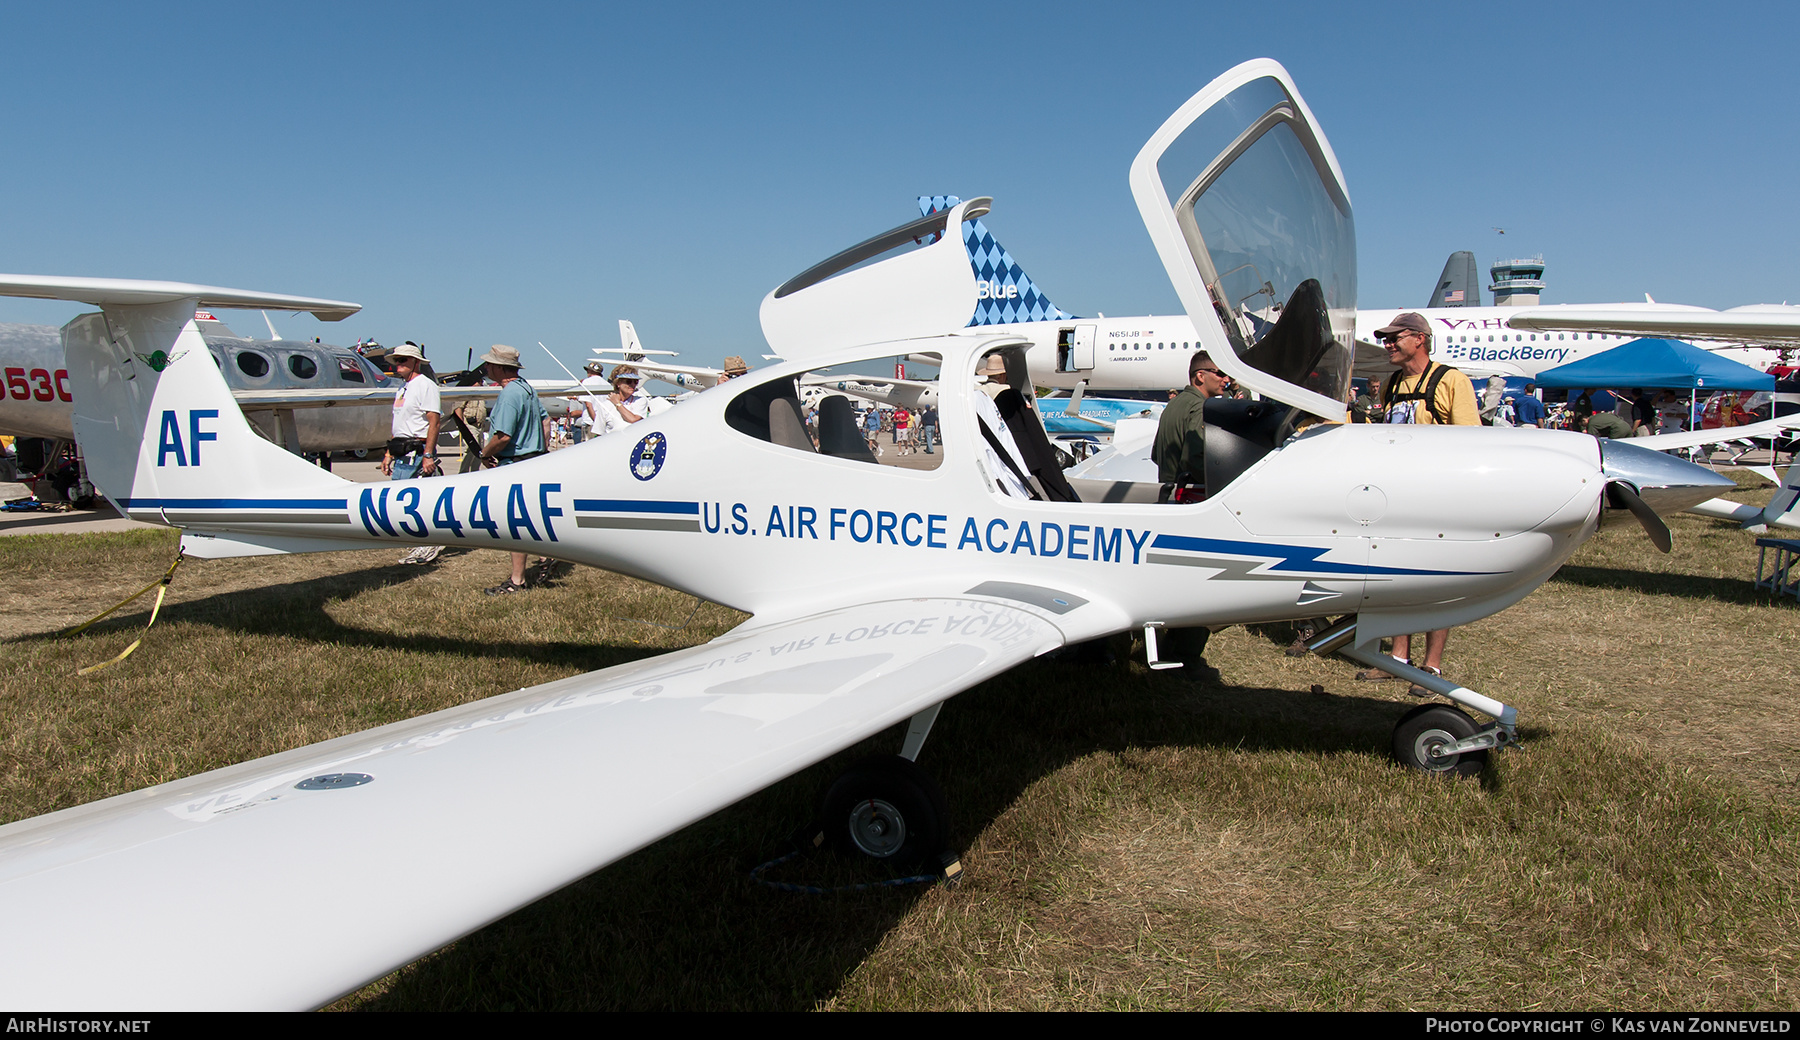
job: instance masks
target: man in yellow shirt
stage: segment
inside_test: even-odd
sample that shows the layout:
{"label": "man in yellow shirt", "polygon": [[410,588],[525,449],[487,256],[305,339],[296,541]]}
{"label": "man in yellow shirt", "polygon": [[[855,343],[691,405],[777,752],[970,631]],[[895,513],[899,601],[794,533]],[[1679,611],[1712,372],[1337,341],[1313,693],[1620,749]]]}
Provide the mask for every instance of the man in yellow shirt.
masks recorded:
{"label": "man in yellow shirt", "polygon": [[1384,387],[1382,407],[1387,423],[1480,425],[1478,402],[1471,381],[1460,371],[1431,361],[1432,333],[1427,319],[1415,312],[1407,312],[1396,316],[1391,324],[1376,331],[1375,335],[1386,351],[1389,361],[1399,367],[1399,371],[1390,376]]}
{"label": "man in yellow shirt", "polygon": [[[1386,351],[1389,361],[1400,369],[1386,380],[1381,408],[1387,423],[1480,425],[1478,404],[1471,381],[1460,371],[1431,361],[1432,333],[1428,320],[1414,311],[1397,315],[1391,324],[1376,331],[1376,337]],[[1425,669],[1441,675],[1441,660],[1447,642],[1448,628],[1426,633]],[[1396,636],[1392,656],[1401,661],[1409,660],[1411,636]],[[1374,668],[1359,672],[1357,678],[1372,681],[1388,681],[1396,678]],[[1410,689],[1415,696],[1426,697],[1430,692],[1416,685]]]}

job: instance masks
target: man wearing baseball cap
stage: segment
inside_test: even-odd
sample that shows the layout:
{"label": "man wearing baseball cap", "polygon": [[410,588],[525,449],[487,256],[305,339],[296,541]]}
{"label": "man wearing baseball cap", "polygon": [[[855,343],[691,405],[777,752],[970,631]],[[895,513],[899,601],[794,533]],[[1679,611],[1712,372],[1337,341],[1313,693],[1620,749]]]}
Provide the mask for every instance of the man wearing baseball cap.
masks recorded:
{"label": "man wearing baseball cap", "polygon": [[1382,403],[1388,423],[1480,425],[1479,411],[1473,386],[1467,376],[1453,368],[1431,361],[1432,331],[1427,318],[1416,312],[1405,312],[1396,316],[1391,323],[1375,332],[1377,340],[1387,352],[1388,360],[1400,368],[1386,382]]}
{"label": "man wearing baseball cap", "polygon": [[601,391],[608,386],[602,363],[597,360],[589,360],[584,367],[585,376],[581,381],[582,386],[593,391],[578,399],[582,407],[572,427],[573,442],[579,444],[588,436],[592,436],[596,415],[597,391]]}
{"label": "man wearing baseball cap", "polygon": [[[1469,378],[1459,370],[1431,361],[1432,333],[1428,320],[1416,312],[1404,312],[1375,333],[1390,362],[1399,368],[1385,383],[1381,406],[1387,423],[1481,425],[1475,392]],[[1425,669],[1440,674],[1442,656],[1447,643],[1448,629],[1426,632]],[[1393,655],[1397,660],[1409,660],[1412,636],[1402,635],[1394,638]],[[1356,678],[1368,681],[1393,681],[1397,678],[1375,668],[1359,672]],[[1430,692],[1415,684],[1410,691],[1414,696],[1427,697]]]}

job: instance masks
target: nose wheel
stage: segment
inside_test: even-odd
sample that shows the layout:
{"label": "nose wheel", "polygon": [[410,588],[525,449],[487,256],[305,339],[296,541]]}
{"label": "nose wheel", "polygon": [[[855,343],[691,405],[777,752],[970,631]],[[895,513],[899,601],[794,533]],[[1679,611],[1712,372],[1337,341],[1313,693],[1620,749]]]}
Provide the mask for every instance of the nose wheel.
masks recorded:
{"label": "nose wheel", "polygon": [[942,792],[925,772],[908,759],[892,756],[867,759],[849,769],[831,786],[823,801],[822,818],[827,842],[841,852],[888,862],[903,869],[916,865],[944,850],[947,813]]}
{"label": "nose wheel", "polygon": [[1456,750],[1460,743],[1476,735],[1480,728],[1472,717],[1455,707],[1434,704],[1417,707],[1403,715],[1394,730],[1392,748],[1395,758],[1403,764],[1428,773],[1450,777],[1474,777],[1486,766],[1487,749]]}

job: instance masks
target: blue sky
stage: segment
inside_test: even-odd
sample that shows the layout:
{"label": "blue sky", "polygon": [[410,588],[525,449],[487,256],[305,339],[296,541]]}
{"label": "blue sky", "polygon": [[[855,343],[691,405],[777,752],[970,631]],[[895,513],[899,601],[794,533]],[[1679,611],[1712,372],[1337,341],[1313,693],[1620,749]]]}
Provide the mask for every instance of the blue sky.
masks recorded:
{"label": "blue sky", "polygon": [[[499,341],[525,348],[530,376],[560,374],[532,345],[541,339],[572,365],[593,346],[616,346],[616,319],[631,317],[648,346],[677,349],[697,364],[762,350],[755,311],[767,290],[822,257],[914,215],[917,194],[993,195],[989,226],[1057,305],[1080,314],[1170,313],[1178,308],[1130,200],[1125,174],[1142,141],[1188,96],[1237,61],[1268,55],[1287,65],[1334,145],[1349,182],[1358,227],[1361,304],[1419,306],[1450,250],[1473,249],[1483,269],[1495,256],[1545,254],[1550,303],[1656,299],[1715,307],[1800,299],[1794,248],[1800,119],[1795,6],[1327,4],[907,5],[65,4],[0,6],[0,200],[0,271],[177,279],[354,300],[366,310],[339,325],[277,316],[284,336],[421,341],[440,362]],[[79,306],[0,300],[0,321],[62,322]],[[261,331],[255,315],[237,315],[239,331]]]}

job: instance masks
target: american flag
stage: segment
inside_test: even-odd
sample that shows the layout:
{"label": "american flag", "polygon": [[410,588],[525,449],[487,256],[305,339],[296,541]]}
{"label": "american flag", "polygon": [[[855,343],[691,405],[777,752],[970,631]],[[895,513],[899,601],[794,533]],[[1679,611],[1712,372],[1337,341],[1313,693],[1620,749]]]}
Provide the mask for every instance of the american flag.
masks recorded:
{"label": "american flag", "polygon": [[1445,291],[1443,298],[1443,302],[1447,303],[1462,303],[1466,297],[1463,289]]}

